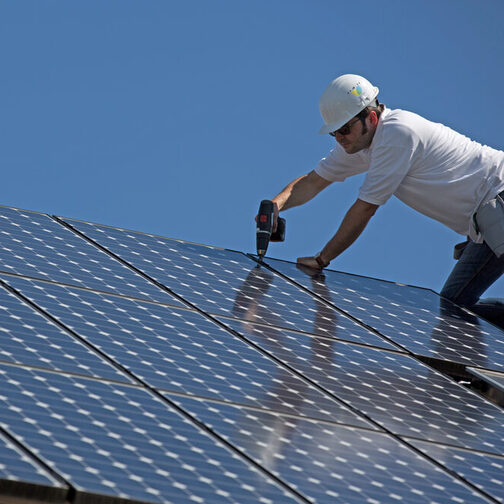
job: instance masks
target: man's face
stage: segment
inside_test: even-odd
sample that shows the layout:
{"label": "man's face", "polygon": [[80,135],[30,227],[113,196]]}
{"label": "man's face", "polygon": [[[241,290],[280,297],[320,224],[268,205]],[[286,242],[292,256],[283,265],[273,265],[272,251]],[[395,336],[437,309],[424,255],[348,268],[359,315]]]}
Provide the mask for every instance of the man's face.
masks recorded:
{"label": "man's face", "polygon": [[[332,133],[331,136],[334,136],[336,140],[348,154],[353,154],[358,152],[363,149],[368,148],[371,144],[374,135],[375,129],[369,120],[369,116],[365,118],[366,126],[366,133],[362,120],[355,118],[351,119],[346,125]],[[342,131],[347,134],[343,134],[339,131]]]}

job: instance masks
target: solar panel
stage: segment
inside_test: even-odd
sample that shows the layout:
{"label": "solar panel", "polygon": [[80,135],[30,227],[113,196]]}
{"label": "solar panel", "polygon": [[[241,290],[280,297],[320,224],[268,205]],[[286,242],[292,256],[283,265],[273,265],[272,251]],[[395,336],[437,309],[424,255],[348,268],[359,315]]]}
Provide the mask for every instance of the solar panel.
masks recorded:
{"label": "solar panel", "polygon": [[167,303],[180,305],[179,301],[107,255],[74,233],[44,214],[1,207],[0,212],[0,271],[37,278],[140,298],[153,299]]}
{"label": "solar panel", "polygon": [[207,401],[178,397],[173,399],[214,430],[283,480],[297,488],[311,502],[379,503],[402,502],[412,503],[423,502],[450,502],[465,503],[488,502],[474,491],[390,436],[376,432],[306,420],[288,418],[282,415],[256,411]]}
{"label": "solar panel", "polygon": [[91,376],[130,382],[130,380],[105,360],[29,306],[0,286],[0,360],[26,365],[83,374]]}
{"label": "solar panel", "polygon": [[119,364],[151,386],[180,393],[206,397],[297,415],[371,427],[369,423],[320,391],[314,386],[299,377],[197,312],[78,289],[25,279],[12,277],[4,278],[9,284]]}
{"label": "solar panel", "polygon": [[267,259],[268,267],[242,253],[30,212],[0,207],[0,502],[11,503],[11,497],[83,504],[221,503],[346,502],[353,504],[503,502],[504,412],[490,392],[469,390],[482,383],[475,379],[465,387],[425,363],[446,371],[463,369],[491,385],[495,394],[503,377],[503,332],[427,290],[333,271],[313,272],[284,261]]}
{"label": "solar panel", "polygon": [[380,333],[412,353],[458,363],[500,370],[504,370],[504,332],[489,323],[446,300],[442,300],[438,295],[430,290],[408,286],[327,270],[321,275],[307,268],[301,269],[294,264],[268,258],[266,262],[277,271],[287,276],[364,323],[377,329]]}
{"label": "solar panel", "polygon": [[396,434],[452,444],[462,447],[497,453],[504,452],[504,411],[416,360],[406,355],[284,330],[265,333],[262,327],[249,323],[240,325],[226,321],[229,325],[288,365],[296,369],[328,391],[358,410],[363,412],[380,425]]}
{"label": "solar panel", "polygon": [[240,253],[177,241],[155,236],[66,219],[74,227],[156,280],[204,311],[262,323],[345,339],[391,349],[395,347],[378,336],[360,326],[268,270],[260,267],[251,259]]}
{"label": "solar panel", "polygon": [[479,488],[500,502],[504,502],[504,457],[489,454],[459,449],[454,447],[424,442],[416,440],[410,440],[411,444],[452,471]]}
{"label": "solar panel", "polygon": [[0,433],[0,482],[1,494],[20,498],[22,497],[31,499],[36,498],[50,502],[61,503],[65,502],[68,488],[64,483],[54,477],[45,469],[23,450],[6,437]]}
{"label": "solar panel", "polygon": [[0,365],[0,425],[26,444],[30,449],[72,484],[79,494],[79,503],[93,503],[99,497],[102,503],[115,502],[114,498],[132,499],[143,502],[173,502],[179,503],[212,502],[274,503],[279,502],[297,502],[294,498],[261,472],[230,451],[162,401],[142,389],[130,386],[7,365]]}

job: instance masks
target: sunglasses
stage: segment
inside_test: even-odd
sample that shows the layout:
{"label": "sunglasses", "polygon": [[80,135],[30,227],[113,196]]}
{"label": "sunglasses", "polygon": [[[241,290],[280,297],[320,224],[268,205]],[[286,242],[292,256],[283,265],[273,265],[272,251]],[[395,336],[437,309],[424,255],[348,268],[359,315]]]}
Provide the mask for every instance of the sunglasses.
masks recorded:
{"label": "sunglasses", "polygon": [[353,125],[361,119],[357,116],[355,119],[348,122],[340,128],[339,129],[329,133],[329,135],[335,137],[337,133],[343,136],[345,136],[349,134]]}

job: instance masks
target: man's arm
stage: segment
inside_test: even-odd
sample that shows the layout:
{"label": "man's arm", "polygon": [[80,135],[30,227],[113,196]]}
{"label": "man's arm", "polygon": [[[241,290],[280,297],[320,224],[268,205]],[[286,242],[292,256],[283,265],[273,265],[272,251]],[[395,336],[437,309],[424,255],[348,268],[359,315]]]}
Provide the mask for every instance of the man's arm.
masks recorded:
{"label": "man's arm", "polygon": [[322,190],[331,184],[331,182],[318,175],[314,170],[309,173],[297,178],[287,185],[278,195],[274,197],[272,201],[277,204],[279,211],[286,210],[293,207],[301,205],[312,199],[315,196]]}
{"label": "man's arm", "polygon": [[279,211],[286,210],[293,207],[301,205],[307,202],[332,183],[320,176],[314,170],[302,176],[297,178],[291,182],[276,196],[272,200],[274,204],[274,228],[275,230]]}
{"label": "man's arm", "polygon": [[[319,258],[320,262],[327,266],[331,260],[338,256],[344,251],[358,238],[379,206],[357,199],[346,214],[338,230],[331,240],[327,243],[320,253]],[[307,266],[320,269],[323,266],[317,261],[315,257],[302,257],[297,259],[298,263]]]}

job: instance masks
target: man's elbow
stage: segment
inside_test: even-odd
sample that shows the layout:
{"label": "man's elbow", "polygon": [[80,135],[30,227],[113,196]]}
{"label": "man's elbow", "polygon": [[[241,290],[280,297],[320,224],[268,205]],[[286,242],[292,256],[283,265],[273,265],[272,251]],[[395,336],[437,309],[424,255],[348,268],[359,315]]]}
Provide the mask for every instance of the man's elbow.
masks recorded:
{"label": "man's elbow", "polygon": [[373,216],[379,207],[379,205],[374,204],[364,201],[360,199],[356,199],[355,206],[363,213],[371,217]]}
{"label": "man's elbow", "polygon": [[313,170],[306,175],[307,181],[315,192],[318,193],[333,183],[317,174],[315,170]]}

